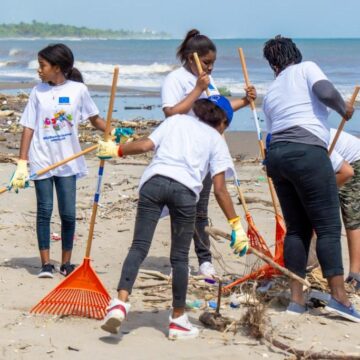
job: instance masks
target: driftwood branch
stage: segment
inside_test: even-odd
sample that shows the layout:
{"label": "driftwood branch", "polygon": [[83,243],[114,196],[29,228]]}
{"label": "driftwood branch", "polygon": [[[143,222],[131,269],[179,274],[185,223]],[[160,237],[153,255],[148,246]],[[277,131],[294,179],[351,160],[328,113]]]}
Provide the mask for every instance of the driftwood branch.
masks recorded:
{"label": "driftwood branch", "polygon": [[169,281],[170,277],[170,276],[163,274],[162,273],[158,271],[150,270],[140,269],[139,272],[141,274],[149,275],[160,279]]}
{"label": "driftwood branch", "polygon": [[[308,282],[309,281],[303,279],[297,275],[285,268],[276,263],[275,261],[270,258],[254,248],[249,247],[248,251],[252,253],[274,268],[278,270],[285,275],[294,280],[296,280],[308,288],[312,285]],[[217,240],[219,236],[228,240],[231,240],[231,235],[219,229],[212,227],[207,227],[206,226],[205,231],[216,240]]]}
{"label": "driftwood branch", "polygon": [[274,338],[268,332],[264,334],[264,339],[274,346],[282,350],[295,355],[297,359],[313,359],[346,360],[360,360],[360,353],[342,353],[338,352],[336,353],[331,351],[313,352],[310,350],[304,350],[296,349],[284,343],[279,340]]}
{"label": "driftwood branch", "polygon": [[[152,270],[140,269],[139,272],[141,274],[150,276],[161,279],[162,280],[170,281],[171,277],[168,275],[166,275],[158,271]],[[195,280],[196,281],[202,280],[206,279],[206,276],[202,275],[198,275],[192,276],[192,274],[189,278],[189,281]]]}

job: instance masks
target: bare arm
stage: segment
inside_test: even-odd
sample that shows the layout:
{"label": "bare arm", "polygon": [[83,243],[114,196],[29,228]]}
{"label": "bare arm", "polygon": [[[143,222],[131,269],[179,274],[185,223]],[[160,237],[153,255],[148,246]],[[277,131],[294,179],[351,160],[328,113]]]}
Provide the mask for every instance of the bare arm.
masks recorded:
{"label": "bare arm", "polygon": [[246,94],[246,96],[242,98],[234,98],[230,99],[230,102],[232,107],[234,111],[236,111],[248,105],[249,105],[250,101],[251,100],[255,101],[257,94],[256,90],[254,86],[250,85],[249,87],[245,88]]}
{"label": "bare arm", "polygon": [[250,104],[247,98],[245,97],[242,98],[234,98],[230,99],[230,102],[234,112]]}
{"label": "bare arm", "polygon": [[191,109],[194,103],[207,88],[210,82],[209,76],[204,72],[199,76],[195,88],[181,101],[175,105],[171,107],[165,107],[163,110],[166,117],[168,117],[177,114],[187,114]]}
{"label": "bare arm", "polygon": [[336,181],[338,188],[339,188],[352,178],[354,175],[354,170],[353,168],[348,162],[344,161],[338,172],[336,174]]}
{"label": "bare arm", "polygon": [[106,128],[106,124],[105,120],[98,115],[96,115],[89,118],[89,119],[91,123],[95,128],[104,132]]}
{"label": "bare arm", "polygon": [[124,156],[127,155],[133,155],[145,153],[154,149],[154,143],[148,138],[142,138],[133,142],[127,143],[120,145],[121,147],[122,153]]}
{"label": "bare arm", "polygon": [[214,193],[217,201],[220,207],[228,220],[235,218],[237,215],[234,208],[232,200],[229,193],[228,192],[226,186],[225,177],[225,173],[223,172],[218,174],[217,174],[213,177]]}
{"label": "bare arm", "polygon": [[20,148],[19,159],[22,160],[28,160],[28,154],[30,146],[34,131],[33,129],[26,127],[24,127],[21,138]]}

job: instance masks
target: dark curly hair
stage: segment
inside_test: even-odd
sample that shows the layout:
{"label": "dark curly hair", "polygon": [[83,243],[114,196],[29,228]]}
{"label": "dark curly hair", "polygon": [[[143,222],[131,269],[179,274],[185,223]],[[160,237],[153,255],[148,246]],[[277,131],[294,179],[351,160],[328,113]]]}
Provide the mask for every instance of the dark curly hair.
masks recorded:
{"label": "dark curly hair", "polygon": [[264,45],[263,54],[269,63],[270,67],[277,73],[279,73],[291,64],[299,64],[302,60],[302,55],[300,51],[292,40],[293,39],[283,37],[280,35],[278,35],[273,39],[268,40]]}
{"label": "dark curly hair", "polygon": [[195,101],[192,109],[197,117],[203,122],[216,129],[221,123],[223,123],[225,120],[228,126],[228,122],[225,111],[223,110],[208,99],[199,99]]}

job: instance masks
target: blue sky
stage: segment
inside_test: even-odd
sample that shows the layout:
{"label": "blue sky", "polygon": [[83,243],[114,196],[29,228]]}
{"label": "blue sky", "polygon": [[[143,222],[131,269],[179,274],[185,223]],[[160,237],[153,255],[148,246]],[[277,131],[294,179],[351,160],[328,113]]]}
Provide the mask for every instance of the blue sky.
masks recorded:
{"label": "blue sky", "polygon": [[1,23],[29,22],[34,20],[52,23],[61,23],[88,27],[136,30],[148,29],[167,32],[178,38],[182,38],[189,28],[197,28],[203,33],[213,38],[268,38],[277,34],[297,38],[334,38],[355,37],[360,38],[360,0],[222,0],[218,1],[210,0],[99,0],[0,0],[0,5],[6,2],[6,6],[1,6],[0,19]]}

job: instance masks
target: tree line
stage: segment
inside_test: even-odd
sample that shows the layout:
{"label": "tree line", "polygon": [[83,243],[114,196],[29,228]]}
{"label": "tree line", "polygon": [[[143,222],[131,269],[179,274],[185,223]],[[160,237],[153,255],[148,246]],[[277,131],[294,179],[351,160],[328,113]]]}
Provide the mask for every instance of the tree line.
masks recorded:
{"label": "tree line", "polygon": [[110,30],[95,29],[84,27],[79,27],[70,25],[58,24],[53,24],[38,22],[34,20],[30,23],[21,22],[17,24],[0,24],[0,38],[14,38],[19,37],[23,38],[44,37],[68,37],[91,38],[130,38],[128,39],[137,38],[150,38],[154,39],[159,38],[170,38],[171,36],[165,32],[156,32],[145,29],[142,31],[132,31],[120,29],[120,30]]}

